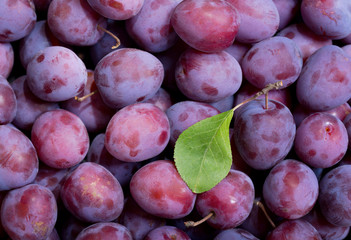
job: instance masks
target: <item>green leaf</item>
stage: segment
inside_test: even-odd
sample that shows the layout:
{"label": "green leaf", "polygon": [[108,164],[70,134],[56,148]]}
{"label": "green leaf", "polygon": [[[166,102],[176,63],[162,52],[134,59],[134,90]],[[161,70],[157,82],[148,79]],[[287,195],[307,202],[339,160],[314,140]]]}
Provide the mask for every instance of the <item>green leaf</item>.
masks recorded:
{"label": "green leaf", "polygon": [[230,169],[232,162],[232,158],[229,134],[229,126],[233,116],[234,109],[230,110],[198,122],[183,131],[176,142],[174,152],[174,157],[176,166],[179,173],[190,189],[195,193],[201,193],[209,190],[226,177]]}

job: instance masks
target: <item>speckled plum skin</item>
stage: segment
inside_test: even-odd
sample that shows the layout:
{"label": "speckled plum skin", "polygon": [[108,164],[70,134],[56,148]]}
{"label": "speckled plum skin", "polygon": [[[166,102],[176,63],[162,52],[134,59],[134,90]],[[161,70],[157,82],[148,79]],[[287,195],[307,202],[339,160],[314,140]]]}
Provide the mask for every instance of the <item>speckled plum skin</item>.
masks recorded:
{"label": "speckled plum skin", "polygon": [[342,165],[330,171],[321,179],[320,184],[320,195],[318,199],[321,211],[327,221],[337,226],[351,226],[351,201],[350,197],[351,191],[350,183],[351,179],[351,165]]}
{"label": "speckled plum skin", "polygon": [[281,31],[277,33],[277,36],[281,36],[286,37],[294,41],[299,48],[304,62],[306,61],[308,57],[312,55],[315,51],[324,46],[331,45],[332,45],[332,40],[320,36],[311,31],[303,22],[295,24],[292,24],[281,30]]}
{"label": "speckled plum skin", "polygon": [[35,184],[30,184],[23,187],[9,191],[3,201],[1,208],[1,219],[3,227],[12,240],[19,240],[26,239],[31,240],[42,239],[46,239],[52,232],[56,223],[57,217],[57,204],[54,195],[48,188]]}
{"label": "speckled plum skin", "polygon": [[275,166],[272,169],[265,180],[263,187],[263,195],[265,202],[270,210],[278,216],[288,219],[297,219],[306,215],[312,209],[318,198],[319,186],[317,178],[313,171],[305,164],[299,161],[291,159],[287,159],[279,163]]}
{"label": "speckled plum skin", "polygon": [[120,160],[130,162],[139,162],[156,156],[162,152],[166,147],[170,138],[170,128],[167,116],[161,109],[150,103],[136,103],[123,108],[116,113],[111,119],[106,129],[105,146],[111,155]]}
{"label": "speckled plum skin", "polygon": [[166,113],[168,117],[170,124],[170,129],[171,133],[170,140],[171,144],[175,144],[176,141],[181,133],[189,127],[194,124],[206,118],[211,117],[220,113],[220,111],[214,107],[208,104],[195,101],[182,101],[174,104],[167,109]]}
{"label": "speckled plum skin", "polygon": [[61,190],[60,195],[65,207],[77,218],[83,221],[90,222],[106,222],[114,220],[121,214],[124,204],[124,195],[121,186],[115,177],[104,167],[98,164],[90,162],[85,162],[81,164],[68,175],[63,184]]}
{"label": "speckled plum skin", "polygon": [[57,169],[49,167],[43,164],[41,164],[37,175],[33,182],[33,183],[38,184],[47,188],[52,191],[57,201],[59,198],[60,192],[64,179],[68,173],[68,169]]}
{"label": "speckled plum skin", "polygon": [[123,187],[127,187],[133,175],[137,170],[141,164],[137,162],[127,162],[117,159],[110,154],[105,147],[105,134],[101,133],[95,137],[91,143],[87,156],[87,162],[94,162],[99,164],[103,166],[107,169],[114,175],[121,185]]}
{"label": "speckled plum skin", "polygon": [[184,0],[176,6],[171,17],[171,23],[175,31],[183,41],[193,48],[205,52],[216,52],[224,50],[232,44],[238,32],[241,19],[236,8],[226,1],[218,0]]}
{"label": "speckled plum skin", "polygon": [[110,19],[117,20],[125,20],[130,18],[134,16],[139,13],[144,4],[144,0],[129,0],[125,1],[119,0],[112,0],[108,1],[104,0],[87,0],[91,7],[97,12],[103,16]]}
{"label": "speckled plum skin", "polygon": [[191,239],[185,232],[178,228],[173,226],[163,226],[156,228],[149,232],[145,238],[143,239],[146,240],[164,240],[168,239],[183,240],[191,240]]}
{"label": "speckled plum skin", "polygon": [[0,75],[1,75],[5,78],[7,78],[12,70],[14,63],[14,52],[11,43],[0,43]]}
{"label": "speckled plum skin", "polygon": [[90,46],[95,44],[101,39],[105,32],[98,29],[98,25],[106,29],[107,22],[106,18],[97,13],[89,4],[87,1],[75,0],[65,1],[67,0],[52,0],[47,11],[47,22],[50,29],[55,36],[61,41],[70,45],[85,46]]}
{"label": "speckled plum skin", "polygon": [[199,214],[203,217],[207,216],[207,215],[212,212],[215,214],[206,222],[211,226],[217,229],[225,229],[234,228],[240,225],[249,215],[253,205],[255,194],[254,186],[252,180],[243,172],[231,169],[225,178],[213,188],[197,196],[196,204],[196,208]]}
{"label": "speckled plum skin", "polygon": [[6,124],[12,122],[16,116],[17,108],[17,101],[15,93],[12,87],[7,80],[1,74],[0,77],[0,124]]}
{"label": "speckled plum skin", "polygon": [[11,82],[12,87],[16,96],[17,104],[17,110],[16,115],[12,123],[17,127],[21,129],[30,131],[34,122],[38,116],[45,112],[50,110],[59,109],[59,104],[56,102],[48,102],[41,99],[35,96],[31,91],[28,86],[26,79],[26,75],[24,75]]}
{"label": "speckled plum skin", "polygon": [[296,82],[296,96],[299,103],[305,107],[315,111],[326,111],[336,107],[348,101],[351,97],[351,83],[350,85],[351,73],[349,70],[351,66],[350,56],[338,46],[334,45],[327,45],[319,49],[310,56],[304,65],[298,80]]}
{"label": "speckled plum skin", "polygon": [[143,101],[153,96],[159,89],[162,83],[164,75],[164,69],[162,63],[153,55],[145,51],[132,48],[124,48],[122,49],[118,49],[108,54],[99,61],[95,68],[94,73],[95,82],[104,102],[110,107],[115,109],[119,109],[128,105]]}
{"label": "speckled plum skin", "polygon": [[236,8],[239,14],[241,20],[238,32],[236,38],[237,41],[245,43],[256,43],[269,38],[273,36],[276,32],[279,26],[280,21],[278,9],[272,0],[248,0],[244,1],[240,0],[225,0]]}
{"label": "speckled plum skin", "polygon": [[322,2],[315,0],[302,0],[300,10],[302,19],[309,28],[310,29],[317,34],[330,39],[341,39],[347,37],[351,32],[349,26],[351,22],[350,2],[343,0],[326,0]]}
{"label": "speckled plum skin", "polygon": [[21,132],[15,128],[9,125],[0,125],[0,191],[13,189],[14,188],[21,187],[32,182],[35,178],[38,172],[39,163],[37,154],[35,149],[31,141]]}
{"label": "speckled plum skin", "polygon": [[180,56],[176,66],[175,73],[176,83],[181,92],[191,100],[209,103],[219,101],[236,93],[242,82],[242,73],[240,65],[235,58],[225,51],[214,53],[205,53],[189,48]]}
{"label": "speckled plum skin", "polygon": [[277,101],[269,99],[268,102],[268,108],[266,109],[265,99],[258,99],[247,103],[238,109],[234,124],[234,132],[233,137],[238,150],[240,154],[246,163],[253,168],[261,170],[271,168],[280,161],[284,159],[292,148],[296,131],[295,123],[292,115],[289,109],[283,104]]}
{"label": "speckled plum skin", "polygon": [[81,120],[74,114],[62,109],[59,109],[46,112],[39,116],[34,123],[31,132],[31,139],[37,151],[40,160],[50,167],[57,168],[68,168],[76,165],[82,161],[88,152],[89,144],[89,137],[86,128]]}
{"label": "speckled plum skin", "polygon": [[82,91],[83,91],[87,81],[87,70],[85,65],[81,59],[71,50],[65,47],[57,46],[51,46],[39,51],[27,65],[27,82],[30,89],[35,95],[43,100],[53,102],[64,101],[74,97]]}
{"label": "speckled plum skin", "polygon": [[145,0],[145,1],[141,10],[137,15],[131,18],[126,21],[126,28],[129,34],[138,45],[142,48],[150,52],[161,52],[166,50],[175,44],[176,40],[178,40],[178,37],[173,28],[170,22],[171,16],[175,8],[182,0]]}
{"label": "speckled plum skin", "polygon": [[152,230],[166,224],[166,219],[161,218],[151,214],[142,209],[134,200],[131,196],[126,202],[122,213],[119,219],[119,223],[123,225],[128,228],[132,235],[134,240],[144,240],[145,236]]}
{"label": "speckled plum skin", "polygon": [[34,4],[32,0],[5,0],[1,2],[0,12],[0,16],[2,16],[1,20],[0,29],[0,42],[12,42],[20,39],[24,37],[29,34],[34,27],[37,19],[35,8]]}
{"label": "speckled plum skin", "polygon": [[105,130],[107,125],[109,121],[116,111],[108,107],[103,101],[94,81],[94,72],[88,68],[87,73],[88,75],[87,82],[84,89],[77,97],[82,97],[87,95],[95,91],[95,93],[91,96],[82,101],[78,101],[74,98],[61,102],[60,106],[65,109],[77,115],[83,122],[89,132],[93,132],[97,133]]}
{"label": "speckled plum skin", "polygon": [[187,215],[193,210],[196,198],[196,194],[191,191],[180,176],[173,162],[166,160],[156,160],[156,161],[149,163],[138,170],[133,176],[130,183],[130,191],[133,198],[139,206],[149,213],[163,218],[172,219],[182,218]]}
{"label": "speckled plum skin", "polygon": [[248,231],[240,228],[235,228],[233,229],[227,229],[220,232],[213,240],[235,240],[260,240]]}
{"label": "speckled plum skin", "polygon": [[82,230],[78,235],[76,239],[77,240],[97,239],[102,240],[133,240],[133,238],[129,230],[124,226],[120,224],[111,222],[99,222],[101,223],[96,223]]}
{"label": "speckled plum skin", "polygon": [[295,82],[299,76],[302,69],[303,62],[300,50],[294,41],[288,38],[279,36],[277,36],[261,41],[252,46],[249,51],[245,54],[241,65],[244,76],[251,84],[260,89],[264,88],[267,84],[282,81],[283,85],[281,88],[286,88]]}
{"label": "speckled plum skin", "polygon": [[333,115],[326,113],[319,112],[311,114],[302,121],[297,129],[294,146],[295,151],[301,161],[315,168],[328,168],[338,163],[344,156],[348,148],[349,140],[347,130],[343,122]]}
{"label": "speckled plum skin", "polygon": [[318,232],[310,223],[305,220],[299,219],[295,220],[284,221],[271,232],[267,235],[266,240],[280,240],[285,239],[294,240],[309,239],[318,240],[322,240],[322,238]]}
{"label": "speckled plum skin", "polygon": [[350,226],[337,226],[327,221],[321,212],[320,208],[318,204],[316,204],[314,208],[306,215],[301,219],[303,219],[309,222],[319,233],[323,239],[337,240],[338,239],[345,239],[347,235],[348,235],[350,230]]}

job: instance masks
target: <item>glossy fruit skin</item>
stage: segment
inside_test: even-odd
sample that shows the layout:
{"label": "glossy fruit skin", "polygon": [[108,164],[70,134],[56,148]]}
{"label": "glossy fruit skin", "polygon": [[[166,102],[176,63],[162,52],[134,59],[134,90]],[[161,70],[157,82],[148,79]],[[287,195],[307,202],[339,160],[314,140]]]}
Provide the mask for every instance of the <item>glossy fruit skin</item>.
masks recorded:
{"label": "glossy fruit skin", "polygon": [[203,218],[213,211],[214,216],[207,220],[209,225],[217,229],[225,229],[234,228],[240,225],[249,215],[252,208],[255,194],[254,186],[252,180],[247,175],[240,171],[234,170],[230,170],[227,176],[213,188],[205,192],[198,195],[196,202],[196,209]]}
{"label": "glossy fruit skin", "polygon": [[109,19],[118,20],[125,20],[130,18],[134,16],[139,13],[144,4],[144,0],[130,0],[126,1],[116,0],[111,1],[95,0],[87,0],[87,1],[92,8],[93,9],[100,14],[105,17]]}
{"label": "glossy fruit skin", "polygon": [[196,198],[196,194],[191,191],[179,175],[173,162],[168,160],[156,160],[156,161],[149,163],[138,170],[133,176],[130,183],[130,191],[133,198],[141,208],[142,208],[147,212],[160,217],[170,219],[175,219],[183,217],[189,214],[194,208]]}
{"label": "glossy fruit skin", "polygon": [[285,37],[277,36],[260,41],[251,47],[244,57],[241,64],[244,76],[251,84],[260,89],[261,89],[271,83],[282,81],[283,86],[280,89],[288,87],[296,81],[300,74],[303,63],[300,50],[293,40]]}
{"label": "glossy fruit skin", "polygon": [[50,29],[55,36],[57,38],[61,41],[70,45],[79,46],[91,46],[98,42],[104,34],[104,32],[98,29],[98,26],[105,28],[107,24],[107,20],[92,8],[87,1],[75,0],[68,1],[62,0],[52,0],[47,11],[47,22]]}
{"label": "glossy fruit skin", "polygon": [[178,60],[175,71],[176,83],[180,91],[190,99],[196,101],[205,102],[209,103],[219,101],[236,93],[241,85],[242,81],[242,71],[240,66],[236,59],[228,53],[224,51],[213,53],[205,53],[189,48],[188,50],[184,51]]}
{"label": "glossy fruit skin", "polygon": [[80,118],[74,114],[62,109],[57,109],[46,112],[40,115],[35,121],[31,130],[31,139],[35,147],[39,157],[39,159],[47,165],[54,168],[69,168],[74,166],[81,162],[87,154],[89,147],[89,138],[87,130]]}
{"label": "glossy fruit skin", "polygon": [[296,240],[305,239],[322,240],[322,238],[318,232],[310,223],[306,221],[301,219],[296,219],[298,220],[291,220],[283,222],[276,228],[270,233],[268,234],[266,239],[269,240],[279,240],[283,239]]}
{"label": "glossy fruit skin", "polygon": [[296,85],[296,97],[300,104],[309,109],[316,111],[326,111],[336,107],[348,101],[351,97],[351,84],[349,84],[349,80],[351,77],[351,73],[349,70],[351,66],[350,57],[339,47],[335,45],[328,45],[319,49],[310,56],[304,65]]}
{"label": "glossy fruit skin", "polygon": [[169,121],[165,113],[161,109],[150,103],[137,103],[125,107],[118,111],[111,119],[106,129],[105,142],[105,146],[109,153],[116,158],[122,161],[131,162],[140,162],[154,157],[161,153],[166,147],[170,138],[170,128]]}
{"label": "glossy fruit skin", "polygon": [[[0,12],[0,16],[2,16],[2,20],[0,26],[0,42],[12,42],[20,39],[28,35],[33,29],[37,19],[37,17],[34,4],[32,0],[5,0],[1,2]],[[17,14],[20,12],[22,14]]]}
{"label": "glossy fruit skin", "polygon": [[13,121],[16,116],[17,108],[17,101],[15,93],[12,87],[7,80],[1,74],[0,77],[0,124],[7,124]]}
{"label": "glossy fruit skin", "polygon": [[114,176],[105,168],[98,164],[90,162],[86,162],[81,164],[70,173],[65,180],[60,191],[60,195],[65,207],[77,218],[86,222],[106,222],[114,220],[121,214],[124,204],[124,194],[120,184]]}
{"label": "glossy fruit skin", "polygon": [[131,48],[122,48],[112,52],[103,57],[96,66],[94,72],[94,78],[97,87],[105,104],[114,109],[120,109],[128,105],[143,101],[152,97],[157,92],[161,85],[164,75],[164,69],[162,64],[155,56],[148,52],[139,49]]}
{"label": "glossy fruit skin", "polygon": [[28,86],[32,92],[34,94],[39,98],[45,101],[58,102],[67,100],[74,97],[82,91],[83,91],[87,81],[87,70],[83,61],[79,58],[75,52],[66,47],[56,46],[49,46],[37,52],[37,53],[27,65],[27,80]]}
{"label": "glossy fruit skin", "polygon": [[274,100],[268,100],[268,109],[266,109],[265,99],[258,99],[250,102],[239,108],[234,123],[234,133],[233,138],[240,154],[248,165],[255,169],[262,170],[271,168],[276,164],[284,159],[292,148],[296,131],[295,123],[292,115],[290,111],[286,106],[279,102]]}
{"label": "glossy fruit skin", "polygon": [[191,47],[204,52],[217,52],[223,50],[233,44],[234,40],[239,28],[240,22],[240,18],[236,9],[230,4],[225,1],[217,0],[185,0],[178,4],[173,13],[171,19],[171,23],[178,36]]}
{"label": "glossy fruit skin", "polygon": [[101,223],[96,223],[89,226],[81,231],[76,238],[76,240],[96,239],[103,240],[121,239],[126,240],[133,240],[133,238],[129,230],[124,226],[120,224],[111,222],[99,222]]}
{"label": "glossy fruit skin", "polygon": [[286,219],[297,219],[304,216],[312,209],[318,198],[319,192],[319,186],[317,178],[313,171],[305,164],[299,161],[291,159],[286,159],[274,166],[265,180],[263,187],[263,195],[265,202],[270,210],[277,215]]}
{"label": "glossy fruit skin", "polygon": [[144,49],[152,53],[161,52],[166,50],[173,46],[179,38],[175,32],[171,24],[171,17],[173,12],[175,8],[182,0],[165,0],[161,1],[157,0],[145,0],[143,6],[140,11],[137,15],[131,18],[126,21],[126,28],[129,34],[133,40],[137,43],[140,48]]}
{"label": "glossy fruit skin", "polygon": [[54,195],[48,188],[35,184],[28,184],[26,186],[12,190],[5,196],[1,208],[1,219],[3,227],[12,240],[31,239],[46,239],[52,232],[56,223],[57,217],[57,204]]}
{"label": "glossy fruit skin", "polygon": [[173,226],[162,226],[157,228],[156,228],[149,232],[145,238],[143,239],[146,240],[165,240],[169,239],[186,240],[191,240],[189,236],[183,231]]}
{"label": "glossy fruit skin", "polygon": [[10,125],[0,125],[0,191],[9,190],[27,185],[33,181],[38,173],[39,163],[38,157],[35,149],[30,139],[19,130],[14,127]]}
{"label": "glossy fruit skin", "polygon": [[329,171],[320,181],[320,195],[319,200],[320,209],[323,215],[327,221],[337,226],[342,226],[346,227],[351,225],[351,220],[350,216],[351,208],[351,201],[348,196],[351,191],[350,185],[351,177],[351,165],[343,165]]}
{"label": "glossy fruit skin", "polygon": [[327,113],[317,113],[311,114],[303,120],[297,129],[294,144],[294,149],[300,160],[309,165],[316,168],[327,168],[335,165],[343,158],[348,148],[349,139],[346,128],[342,121],[336,117]]}

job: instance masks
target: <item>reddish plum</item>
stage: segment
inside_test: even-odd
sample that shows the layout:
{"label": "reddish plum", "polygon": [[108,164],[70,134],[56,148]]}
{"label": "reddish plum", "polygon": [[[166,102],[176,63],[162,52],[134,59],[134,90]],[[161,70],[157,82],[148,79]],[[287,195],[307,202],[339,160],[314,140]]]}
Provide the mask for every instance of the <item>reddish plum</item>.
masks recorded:
{"label": "reddish plum", "polygon": [[173,12],[175,8],[182,0],[145,0],[140,12],[135,16],[131,18],[126,21],[126,28],[129,34],[138,45],[142,48],[150,52],[161,52],[166,50],[175,44],[178,38],[171,24],[171,17]]}
{"label": "reddish plum", "polygon": [[105,146],[112,156],[120,160],[130,162],[139,162],[156,156],[162,152],[166,147],[170,138],[170,125],[166,114],[161,109],[150,103],[136,103],[123,108],[116,113],[111,119],[106,129]]}
{"label": "reddish plum", "polygon": [[140,207],[151,214],[164,218],[175,219],[183,217],[189,214],[193,210],[196,198],[196,194],[191,191],[180,176],[173,162],[166,160],[156,160],[156,161],[146,164],[135,173],[132,178],[130,184],[130,191],[133,198]]}
{"label": "reddish plum", "polygon": [[12,87],[16,96],[17,102],[17,110],[16,115],[12,123],[17,127],[23,130],[31,130],[33,124],[37,117],[41,115],[42,113],[59,108],[59,104],[55,102],[47,102],[37,97],[31,92],[29,88],[26,80],[27,76],[23,75],[11,82]]}
{"label": "reddish plum", "polygon": [[166,113],[169,119],[171,135],[170,140],[171,144],[175,144],[176,141],[181,133],[186,129],[197,122],[206,118],[219,114],[219,110],[212,106],[208,104],[194,101],[182,101],[174,104],[169,108],[167,109]]}
{"label": "reddish plum", "polygon": [[120,224],[111,222],[99,222],[101,223],[96,223],[82,230],[78,235],[76,239],[77,240],[86,240],[90,239],[107,240],[117,240],[121,239],[126,240],[133,240],[133,238],[129,230],[124,226]]}
{"label": "reddish plum", "polygon": [[292,115],[289,109],[283,104],[277,101],[268,99],[267,107],[264,99],[257,99],[246,104],[239,108],[234,123],[234,133],[233,137],[238,150],[241,156],[248,165],[255,169],[262,170],[271,168],[276,164],[285,158],[290,151],[293,145],[296,131],[295,123]]}
{"label": "reddish plum", "polygon": [[237,9],[239,15],[241,20],[238,32],[236,38],[237,41],[245,43],[255,43],[271,37],[275,34],[279,26],[280,19],[278,10],[276,6],[272,0],[244,0],[246,1],[238,0],[225,0]]}
{"label": "reddish plum", "polygon": [[16,116],[17,108],[17,101],[15,93],[12,87],[6,79],[1,75],[0,76],[0,124],[6,124],[12,122]]}
{"label": "reddish plum", "polygon": [[230,4],[225,1],[219,0],[184,0],[177,5],[172,14],[171,23],[175,31],[180,37],[185,42],[193,48],[205,52],[217,52],[223,50],[232,45],[239,29],[240,21],[239,12]]}
{"label": "reddish plum", "polygon": [[87,162],[94,162],[99,164],[103,166],[107,169],[114,175],[121,185],[123,187],[127,187],[133,175],[139,167],[140,163],[128,162],[122,161],[115,158],[108,152],[104,145],[105,139],[105,134],[101,133],[96,136],[93,140],[90,146],[87,156]]}
{"label": "reddish plum", "polygon": [[0,14],[1,18],[0,27],[0,42],[12,42],[20,39],[28,35],[33,29],[37,19],[37,17],[33,0],[2,0],[0,6]]}
{"label": "reddish plum", "polygon": [[10,74],[13,68],[14,64],[14,51],[11,43],[1,43],[0,41],[0,75],[1,75],[5,78],[7,78]]}
{"label": "reddish plum", "polygon": [[20,131],[13,127],[9,125],[0,125],[0,191],[21,187],[32,182],[35,178],[38,172],[39,163],[37,154],[35,149],[32,143],[27,136]]}
{"label": "reddish plum", "polygon": [[300,23],[292,24],[283,29],[279,32],[278,31],[277,36],[281,36],[286,37],[294,41],[299,48],[304,62],[317,50],[323,46],[332,45],[332,40],[330,39],[325,38],[316,34],[311,30],[302,22]]}
{"label": "reddish plum", "polygon": [[181,92],[191,100],[203,102],[216,102],[234,94],[239,88],[242,82],[242,73],[240,65],[235,58],[225,51],[213,53],[205,53],[189,48],[179,58],[176,66],[175,73],[176,83]]}
{"label": "reddish plum", "polygon": [[82,161],[88,152],[89,144],[89,137],[85,126],[79,117],[65,110],[59,109],[46,112],[40,115],[34,122],[31,133],[31,139],[38,153],[39,159],[47,165],[54,168],[68,168],[76,165]]}
{"label": "reddish plum", "polygon": [[271,169],[263,185],[263,197],[265,202],[270,210],[277,215],[286,219],[297,219],[306,215],[313,207],[317,200],[318,196],[319,187],[317,178],[313,171],[305,164],[296,160],[288,159],[279,163]]}
{"label": "reddish plum", "polygon": [[338,163],[344,156],[348,148],[349,139],[347,131],[342,121],[336,117],[327,113],[318,112],[311,114],[302,121],[297,129],[294,146],[295,151],[300,160],[313,167],[320,168],[328,168]]}
{"label": "reddish plum", "polygon": [[144,0],[130,0],[126,1],[118,0],[107,1],[103,0],[87,0],[87,1],[94,10],[103,16],[110,19],[117,20],[125,20],[130,18],[134,16],[139,13],[144,4]]}
{"label": "reddish plum", "polygon": [[266,240],[280,240],[284,239],[295,240],[307,239],[314,240],[322,240],[322,238],[316,229],[308,222],[304,220],[299,219],[297,220],[292,220],[286,221],[282,223],[269,234],[266,238]]}
{"label": "reddish plum", "polygon": [[326,175],[323,176],[320,182],[320,192],[318,201],[320,206],[320,210],[327,221],[336,226],[340,226],[347,227],[351,226],[351,198],[350,200],[351,188],[350,184],[351,178],[351,165],[343,165],[329,171]]}
{"label": "reddish plum", "polygon": [[74,97],[82,91],[83,91],[87,81],[87,70],[83,61],[78,57],[76,53],[66,47],[58,46],[50,46],[52,47],[47,47],[37,52],[37,53],[27,65],[27,82],[30,89],[35,95],[43,100],[55,102],[67,100]]}
{"label": "reddish plum", "polygon": [[101,39],[105,32],[101,31],[98,26],[105,28],[107,23],[106,19],[95,11],[94,10],[87,1],[77,0],[72,0],[68,1],[64,0],[52,0],[47,11],[47,22],[50,29],[56,38],[63,42],[71,45],[86,46],[90,46],[95,44]]}
{"label": "reddish plum", "polygon": [[115,220],[121,213],[124,205],[124,195],[121,186],[116,178],[104,167],[98,164],[90,162],[85,162],[81,164],[70,173],[65,180],[62,186],[60,194],[62,200],[66,208],[76,217],[81,220],[88,222],[99,222]]}
{"label": "reddish plum", "polygon": [[164,71],[162,63],[152,54],[142,50],[131,48],[124,48],[113,51],[102,58],[96,66],[94,72],[94,76],[95,82],[103,100],[108,106],[115,109],[119,109],[128,105],[142,101],[152,97],[161,86],[164,75]]}
{"label": "reddish plum", "polygon": [[183,231],[173,226],[162,226],[157,228],[156,228],[149,232],[145,238],[143,239],[146,240],[166,240],[170,239],[183,240],[191,240],[189,236]]}
{"label": "reddish plum", "polygon": [[118,221],[123,225],[128,228],[132,235],[134,240],[143,240],[148,233],[152,230],[158,227],[164,226],[166,224],[166,220],[153,215],[143,210],[132,198],[128,198],[128,199],[125,205],[122,213]]}
{"label": "reddish plum", "polygon": [[13,240],[32,239],[46,239],[53,231],[57,218],[57,204],[53,193],[45,187],[35,184],[30,184],[23,187],[12,190],[8,192],[3,201],[1,208],[1,220],[4,228],[7,233]]}
{"label": "reddish plum", "polygon": [[197,196],[196,205],[195,204],[197,210],[202,217],[206,217],[208,214],[213,213],[213,216],[206,221],[211,226],[217,229],[225,229],[234,228],[240,225],[250,214],[253,204],[255,193],[253,182],[245,173],[235,170],[230,170],[227,176],[213,188]]}
{"label": "reddish plum", "polygon": [[92,93],[95,92],[93,95],[83,100],[72,98],[68,100],[61,103],[60,106],[65,109],[73,113],[79,117],[83,122],[89,133],[90,132],[100,132],[105,130],[108,123],[116,111],[108,107],[103,101],[94,81],[94,72],[88,68],[87,73],[88,75],[87,82],[84,89],[77,97],[80,98]]}
{"label": "reddish plum", "polygon": [[274,83],[278,81],[282,81],[284,85],[280,88],[286,88],[296,81],[300,74],[303,63],[300,50],[294,41],[285,37],[276,36],[262,41],[252,46],[249,51],[245,55],[241,64],[244,77],[254,86],[261,89],[270,83]]}

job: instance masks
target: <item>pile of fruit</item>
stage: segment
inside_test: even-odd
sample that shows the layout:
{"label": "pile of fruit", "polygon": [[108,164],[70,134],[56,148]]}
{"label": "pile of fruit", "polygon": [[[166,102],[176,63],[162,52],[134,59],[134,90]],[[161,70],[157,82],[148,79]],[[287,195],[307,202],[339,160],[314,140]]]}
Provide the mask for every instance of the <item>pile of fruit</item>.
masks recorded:
{"label": "pile of fruit", "polygon": [[[54,0],[0,0],[0,239],[24,240],[93,239],[153,240],[302,239],[342,240],[350,237],[351,211],[351,106],[351,0]],[[192,127],[208,121],[198,130]]]}

